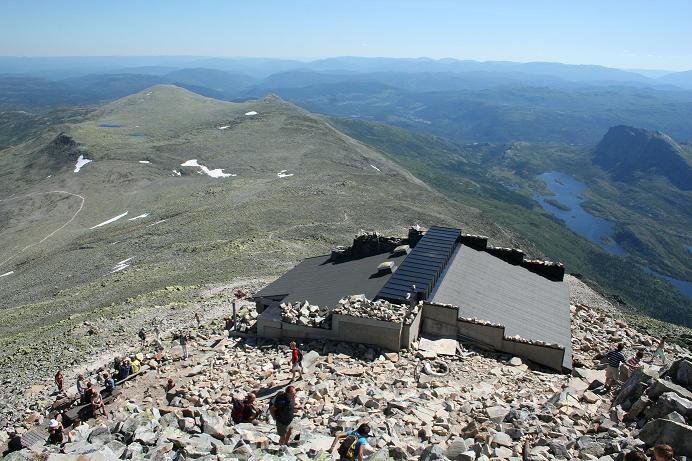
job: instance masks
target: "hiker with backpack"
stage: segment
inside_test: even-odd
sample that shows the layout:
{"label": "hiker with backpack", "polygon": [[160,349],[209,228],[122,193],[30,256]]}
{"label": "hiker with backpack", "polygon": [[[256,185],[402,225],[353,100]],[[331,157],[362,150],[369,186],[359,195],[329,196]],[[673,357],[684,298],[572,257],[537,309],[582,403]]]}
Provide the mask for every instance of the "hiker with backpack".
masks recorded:
{"label": "hiker with backpack", "polygon": [[233,397],[232,402],[232,411],[231,415],[232,419],[235,424],[244,423],[254,423],[259,415],[259,410],[255,407],[256,395],[253,393],[249,393],[243,400]]}
{"label": "hiker with backpack", "polygon": [[339,457],[340,461],[349,461],[354,460],[363,461],[364,448],[367,443],[367,439],[366,438],[370,432],[370,428],[368,424],[364,423],[359,426],[355,431],[350,431],[343,433],[337,433],[333,443],[329,451],[332,452],[337,443],[341,442],[338,449]]}
{"label": "hiker with backpack", "polygon": [[298,373],[301,380],[303,378],[302,353],[297,347],[296,343],[292,340],[289,344],[291,351],[291,370],[292,374],[290,382],[293,382],[295,379],[295,374]]}
{"label": "hiker with backpack", "polygon": [[144,328],[141,328],[138,334],[139,337],[141,341],[141,345],[143,348],[146,344],[146,332]]}
{"label": "hiker with backpack", "polygon": [[280,445],[288,445],[292,433],[295,410],[303,408],[295,404],[295,398],[298,390],[293,386],[288,386],[285,391],[278,394],[272,401],[270,408],[270,412],[276,423],[277,432],[280,437],[279,442]]}
{"label": "hiker with backpack", "polygon": [[188,342],[189,340],[187,335],[185,332],[181,332],[179,338],[179,342],[181,346],[182,350],[182,359],[184,360],[188,359],[189,355]]}

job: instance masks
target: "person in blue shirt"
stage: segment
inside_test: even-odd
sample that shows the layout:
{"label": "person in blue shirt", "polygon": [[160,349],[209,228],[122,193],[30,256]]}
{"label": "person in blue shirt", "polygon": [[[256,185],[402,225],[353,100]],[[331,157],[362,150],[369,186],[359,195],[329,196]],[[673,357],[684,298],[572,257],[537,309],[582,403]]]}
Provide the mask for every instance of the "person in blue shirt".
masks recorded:
{"label": "person in blue shirt", "polygon": [[610,389],[613,383],[618,381],[619,377],[619,368],[620,364],[626,362],[624,354],[623,355],[624,343],[619,343],[616,349],[610,351],[606,354],[606,358],[608,363],[606,370],[606,377],[605,388]]}
{"label": "person in blue shirt", "polygon": [[370,434],[370,428],[368,424],[364,423],[359,426],[356,431],[350,431],[341,433],[337,433],[334,441],[330,450],[330,453],[338,443],[341,442],[338,450],[340,458],[340,461],[350,461],[355,460],[362,461],[364,456],[364,448],[367,443],[366,437]]}

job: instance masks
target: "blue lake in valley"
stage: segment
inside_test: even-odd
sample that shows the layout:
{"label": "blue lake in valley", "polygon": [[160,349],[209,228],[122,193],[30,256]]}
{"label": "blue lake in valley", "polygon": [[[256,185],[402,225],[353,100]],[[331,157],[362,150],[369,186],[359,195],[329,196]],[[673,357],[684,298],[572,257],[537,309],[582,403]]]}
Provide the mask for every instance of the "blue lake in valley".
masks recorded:
{"label": "blue lake in valley", "polygon": [[545,195],[535,194],[534,197],[543,208],[554,216],[564,221],[567,226],[575,232],[600,246],[610,253],[621,256],[626,255],[626,251],[615,242],[611,237],[614,227],[614,223],[606,219],[589,214],[581,205],[585,198],[581,195],[587,186],[566,174],[558,172],[547,172],[537,176],[544,182],[546,186],[554,195]]}
{"label": "blue lake in valley", "polygon": [[[567,226],[575,232],[600,246],[610,253],[619,256],[624,256],[628,253],[611,238],[614,228],[614,223],[606,219],[589,214],[582,206],[585,199],[582,194],[587,186],[569,175],[559,172],[547,172],[538,176],[554,195],[548,195],[534,194],[534,199],[541,205],[543,209],[565,222]],[[692,297],[692,282],[671,277],[654,271],[647,267],[643,267],[646,271],[657,277],[667,280],[676,288],[687,296]]]}

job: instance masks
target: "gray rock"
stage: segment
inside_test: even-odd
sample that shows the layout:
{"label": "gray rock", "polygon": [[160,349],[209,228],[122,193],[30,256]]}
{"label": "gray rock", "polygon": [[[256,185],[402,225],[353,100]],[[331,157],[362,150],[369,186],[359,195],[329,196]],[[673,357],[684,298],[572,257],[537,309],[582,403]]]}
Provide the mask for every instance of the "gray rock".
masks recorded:
{"label": "gray rock", "polygon": [[468,451],[468,446],[463,438],[456,438],[448,444],[446,455],[449,459],[454,460],[459,459],[462,454]]}
{"label": "gray rock", "polygon": [[97,445],[105,445],[113,439],[113,437],[108,427],[104,425],[98,425],[93,428],[90,433],[88,439],[89,443]]}
{"label": "gray rock", "polygon": [[673,392],[668,392],[661,395],[656,402],[647,409],[646,414],[648,419],[653,419],[660,418],[674,411],[686,417],[692,416],[692,401],[684,398]]}
{"label": "gray rock", "polygon": [[652,446],[661,443],[671,445],[677,457],[678,456],[692,456],[692,428],[691,426],[664,419],[655,419],[648,422],[639,432],[638,437],[648,445]]}
{"label": "gray rock", "polygon": [[154,445],[158,439],[158,435],[150,425],[144,425],[146,426],[141,426],[136,429],[133,438],[135,442],[138,442],[143,445]]}
{"label": "gray rock", "polygon": [[445,454],[443,449],[438,445],[431,445],[426,448],[423,451],[420,455],[418,459],[421,461],[446,460],[448,459]]}
{"label": "gray rock", "polygon": [[212,415],[204,412],[201,416],[202,424],[202,432],[216,438],[220,440],[224,439],[227,433],[227,429],[225,421],[223,417],[219,416]]}
{"label": "gray rock", "polygon": [[692,388],[692,361],[685,359],[679,362],[677,371],[675,377],[676,382],[680,385],[688,389]]}
{"label": "gray rock", "polygon": [[673,411],[667,415],[663,418],[668,420],[680,423],[685,424],[686,422],[685,418],[677,412]]}
{"label": "gray rock", "polygon": [[683,387],[673,383],[673,382],[662,379],[655,379],[647,390],[647,394],[651,399],[655,399],[665,393],[674,392],[685,399],[692,400],[692,392]]}

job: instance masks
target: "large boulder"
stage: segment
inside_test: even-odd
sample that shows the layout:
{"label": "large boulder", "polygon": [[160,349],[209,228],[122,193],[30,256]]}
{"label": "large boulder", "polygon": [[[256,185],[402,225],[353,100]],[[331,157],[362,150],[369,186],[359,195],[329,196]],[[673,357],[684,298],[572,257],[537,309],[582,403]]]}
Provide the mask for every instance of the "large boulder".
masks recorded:
{"label": "large boulder", "polygon": [[682,359],[678,364],[677,371],[675,375],[675,379],[678,384],[685,387],[689,390],[692,389],[692,361],[686,359]]}
{"label": "large boulder", "polygon": [[640,431],[638,437],[648,445],[653,446],[657,444],[669,444],[674,450],[676,457],[683,456],[692,457],[692,426],[664,419],[655,419],[648,422]]}
{"label": "large boulder", "polygon": [[662,379],[656,379],[647,390],[647,394],[650,398],[655,399],[661,395],[670,392],[674,392],[680,396],[688,400],[692,400],[692,392],[683,387],[676,384],[670,381]]}
{"label": "large boulder", "polygon": [[214,415],[209,413],[202,413],[201,417],[202,427],[202,432],[220,440],[224,439],[227,433],[227,429],[225,421],[223,417]]}
{"label": "large boulder", "polygon": [[655,404],[651,405],[646,414],[649,419],[656,418],[660,418],[672,412],[676,412],[685,417],[689,417],[692,416],[692,401],[684,398],[673,392],[668,392],[661,395],[658,399]]}

